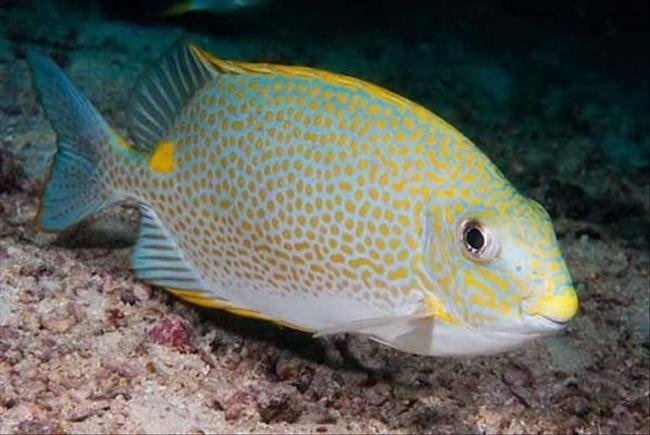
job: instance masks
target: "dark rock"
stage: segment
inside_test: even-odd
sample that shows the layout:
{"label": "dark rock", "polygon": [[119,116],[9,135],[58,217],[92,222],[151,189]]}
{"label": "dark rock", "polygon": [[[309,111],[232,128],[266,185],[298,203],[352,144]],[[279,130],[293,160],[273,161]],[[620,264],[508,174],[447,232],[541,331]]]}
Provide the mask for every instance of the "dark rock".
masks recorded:
{"label": "dark rock", "polygon": [[279,422],[282,421],[290,423],[297,421],[303,411],[301,402],[295,389],[291,387],[275,389],[272,391],[262,391],[256,398],[257,409],[261,419],[265,423]]}

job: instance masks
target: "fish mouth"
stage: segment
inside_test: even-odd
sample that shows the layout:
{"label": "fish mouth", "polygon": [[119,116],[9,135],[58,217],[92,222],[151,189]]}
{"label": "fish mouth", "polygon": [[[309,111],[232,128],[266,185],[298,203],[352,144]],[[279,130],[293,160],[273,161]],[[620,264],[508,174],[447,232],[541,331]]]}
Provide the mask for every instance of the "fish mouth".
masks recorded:
{"label": "fish mouth", "polygon": [[572,286],[566,288],[559,294],[528,300],[522,302],[521,309],[525,318],[529,323],[538,324],[543,328],[557,329],[565,327],[568,323],[576,314],[578,307],[578,300],[575,291]]}
{"label": "fish mouth", "polygon": [[552,324],[557,326],[559,328],[563,328],[567,326],[571,319],[564,320],[560,320],[554,319],[543,315],[539,315],[548,321]]}
{"label": "fish mouth", "polygon": [[532,327],[536,332],[543,334],[547,333],[551,333],[563,330],[569,323],[570,319],[563,320],[559,320],[542,314],[525,314],[522,316],[525,322],[525,323]]}

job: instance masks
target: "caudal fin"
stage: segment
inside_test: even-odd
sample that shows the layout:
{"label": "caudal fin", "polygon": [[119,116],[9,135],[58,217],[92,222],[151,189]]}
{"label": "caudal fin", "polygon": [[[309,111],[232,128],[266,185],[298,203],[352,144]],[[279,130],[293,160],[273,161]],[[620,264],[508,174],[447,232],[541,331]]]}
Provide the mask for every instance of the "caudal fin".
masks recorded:
{"label": "caudal fin", "polygon": [[40,97],[41,103],[57,135],[57,148],[41,201],[37,222],[44,231],[60,231],[78,222],[89,215],[98,211],[116,200],[104,183],[98,169],[101,147],[110,147],[111,129],[92,105],[71,83],[60,68],[50,58],[31,50],[26,57],[33,74],[34,84]]}

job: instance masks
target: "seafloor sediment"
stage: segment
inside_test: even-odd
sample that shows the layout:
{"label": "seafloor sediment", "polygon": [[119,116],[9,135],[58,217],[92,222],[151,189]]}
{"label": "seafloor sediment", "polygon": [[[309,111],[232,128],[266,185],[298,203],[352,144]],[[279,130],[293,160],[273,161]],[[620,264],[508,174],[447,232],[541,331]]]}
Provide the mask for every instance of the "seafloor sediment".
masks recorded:
{"label": "seafloor sediment", "polygon": [[[79,2],[10,2],[0,8],[0,433],[236,432],[481,433],[644,433],[650,425],[649,212],[650,127],[648,93],[649,63],[633,56],[635,45],[648,47],[647,27],[637,36],[611,18],[605,32],[591,32],[584,22],[551,23],[496,11],[476,3],[461,12],[443,2],[435,12],[413,1],[391,11],[389,1],[372,17],[336,3],[311,8],[288,0],[266,4],[262,17],[253,11],[217,18],[146,19],[123,2],[103,2],[103,8]],[[399,353],[359,337],[321,339],[182,303],[162,290],[138,282],[128,268],[129,244],[133,242],[137,215],[132,205],[119,206],[58,237],[37,232],[32,223],[48,160],[54,150],[55,137],[36,101],[24,57],[28,45],[52,55],[113,125],[124,130],[129,90],[139,72],[182,34],[223,57],[313,65],[357,76],[382,84],[429,107],[463,131],[490,156],[517,187],[549,208],[581,301],[580,313],[561,336],[540,340],[520,350],[498,356],[463,359],[428,358]]]}

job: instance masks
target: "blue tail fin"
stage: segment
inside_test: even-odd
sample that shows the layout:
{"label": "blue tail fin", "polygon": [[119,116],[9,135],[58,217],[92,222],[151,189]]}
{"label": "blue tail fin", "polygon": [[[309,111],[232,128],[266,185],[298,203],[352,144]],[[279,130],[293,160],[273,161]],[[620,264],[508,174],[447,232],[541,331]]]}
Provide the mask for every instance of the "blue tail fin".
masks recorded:
{"label": "blue tail fin", "polygon": [[59,231],[68,227],[115,201],[102,179],[98,169],[98,164],[101,152],[107,153],[110,141],[111,129],[84,96],[76,90],[60,68],[50,59],[34,51],[29,51],[27,58],[33,74],[34,84],[39,94],[42,105],[57,135],[57,149],[41,201],[39,214],[37,220],[42,229],[50,231]]}

